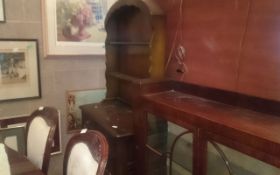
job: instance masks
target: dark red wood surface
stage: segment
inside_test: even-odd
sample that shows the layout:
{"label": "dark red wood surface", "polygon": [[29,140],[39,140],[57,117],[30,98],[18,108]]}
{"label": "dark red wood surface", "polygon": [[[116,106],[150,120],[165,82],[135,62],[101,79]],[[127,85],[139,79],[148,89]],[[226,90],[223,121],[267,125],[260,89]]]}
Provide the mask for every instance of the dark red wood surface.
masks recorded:
{"label": "dark red wood surface", "polygon": [[[253,96],[280,101],[280,58],[280,39],[279,41],[280,27],[279,23],[280,17],[280,0],[215,0],[211,1],[205,0],[183,0],[183,38],[181,43],[187,50],[186,56],[184,61],[188,67],[188,71],[186,72],[182,81],[199,85],[238,92]],[[157,1],[165,11],[167,17],[168,43],[168,50],[170,50],[176,29],[178,18],[180,1],[168,0],[164,1],[158,0]],[[182,77],[180,73],[176,72],[177,66],[174,58],[167,71],[167,76],[180,81]]]}
{"label": "dark red wood surface", "polygon": [[271,164],[280,167],[280,119],[279,117],[246,109],[195,96],[177,91],[171,90],[153,94],[145,95],[144,99],[145,109],[147,111],[162,117],[168,120],[184,127],[191,125],[198,128],[205,133],[210,133],[211,137],[208,137],[214,139],[244,153]]}
{"label": "dark red wood surface", "polygon": [[248,94],[270,99],[280,100],[280,48],[280,42],[279,38],[280,32],[280,1],[278,0],[253,0],[251,7],[251,12],[249,18],[247,31],[244,45],[242,51],[240,66],[238,86],[238,91]]}
{"label": "dark red wood surface", "polygon": [[6,152],[9,160],[11,171],[11,175],[44,175],[44,173],[39,169],[32,164],[25,156],[20,154],[17,152],[7,147],[6,148]]}
{"label": "dark red wood surface", "polygon": [[107,139],[110,146],[109,158],[107,163],[106,174],[121,175],[125,175],[134,174],[135,168],[135,158],[134,154],[135,150],[135,146],[133,124],[133,114],[131,109],[128,105],[121,102],[120,100],[114,99],[109,100],[107,99],[100,103],[84,105],[80,107],[82,111],[83,126],[89,129],[97,130],[103,133]]}
{"label": "dark red wood surface", "polygon": [[145,163],[141,163],[148,159],[143,153],[146,149],[148,130],[147,112],[159,117],[163,118],[190,130],[193,134],[193,175],[207,175],[207,141],[213,141],[219,143],[277,167],[280,167],[280,102],[246,95],[238,93],[206,87],[175,81],[168,80],[152,84],[144,85],[142,89],[144,94],[142,100],[135,109],[135,119],[134,124],[138,147],[138,152],[139,172],[143,174],[148,171]]}
{"label": "dark red wood surface", "polygon": [[115,138],[120,138],[134,135],[133,126],[133,120],[132,115],[133,115],[132,111],[129,106],[117,100],[106,100],[100,103],[84,105],[80,107],[83,113],[83,125],[90,128],[93,123],[96,123],[101,127],[111,136]]}

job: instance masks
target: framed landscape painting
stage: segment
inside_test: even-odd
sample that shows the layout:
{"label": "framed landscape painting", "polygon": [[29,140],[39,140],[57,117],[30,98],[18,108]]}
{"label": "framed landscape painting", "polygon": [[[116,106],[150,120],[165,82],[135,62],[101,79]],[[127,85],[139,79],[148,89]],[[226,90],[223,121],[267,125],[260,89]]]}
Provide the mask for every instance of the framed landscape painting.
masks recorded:
{"label": "framed landscape painting", "polygon": [[0,101],[31,98],[39,98],[41,95],[40,90],[39,69],[38,48],[38,44],[37,40],[20,40],[7,39],[3,40],[0,40]]}
{"label": "framed landscape painting", "polygon": [[106,32],[104,26],[104,21],[107,13],[109,9],[116,0],[48,0],[43,3],[44,30],[45,29],[44,33],[46,42],[45,47],[45,55],[100,55],[105,54],[105,47]]}

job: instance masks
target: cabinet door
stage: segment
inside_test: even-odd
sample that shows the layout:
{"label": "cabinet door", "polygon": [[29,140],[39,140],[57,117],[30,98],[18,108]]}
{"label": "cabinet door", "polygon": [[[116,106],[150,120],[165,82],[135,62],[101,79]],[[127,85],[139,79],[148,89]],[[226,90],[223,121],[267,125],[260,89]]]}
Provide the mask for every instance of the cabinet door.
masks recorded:
{"label": "cabinet door", "polygon": [[171,122],[149,113],[147,116],[148,125],[146,151],[146,162],[147,174],[152,175],[192,175],[192,169],[193,135],[189,130]]}
{"label": "cabinet door", "polygon": [[213,141],[210,142],[208,142],[208,164],[207,175],[279,175],[280,173],[280,169],[271,165],[265,163],[259,160],[253,158],[240,152],[223,145]]}

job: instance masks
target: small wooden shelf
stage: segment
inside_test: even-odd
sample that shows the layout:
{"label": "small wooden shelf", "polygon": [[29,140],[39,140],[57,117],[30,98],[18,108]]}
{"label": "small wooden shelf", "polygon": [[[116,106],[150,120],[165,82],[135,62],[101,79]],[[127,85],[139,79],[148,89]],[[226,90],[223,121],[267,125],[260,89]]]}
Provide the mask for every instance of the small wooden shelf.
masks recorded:
{"label": "small wooden shelf", "polygon": [[108,75],[115,78],[126,81],[136,84],[140,84],[138,85],[152,83],[160,81],[159,79],[145,78],[136,78],[133,76],[128,75],[120,72],[110,72],[106,74]]}
{"label": "small wooden shelf", "polygon": [[121,138],[130,136],[134,135],[133,126],[133,115],[132,111],[129,106],[117,99],[108,99],[100,103],[84,105],[80,107],[83,112],[83,117],[85,121],[84,122],[85,125],[90,125],[90,127],[92,123],[86,123],[94,121],[99,126],[100,126],[113,137],[116,138]]}
{"label": "small wooden shelf", "polygon": [[138,41],[140,42],[133,41],[135,42],[125,41],[108,41],[110,42],[106,42],[106,44],[111,45],[121,45],[136,46],[150,46],[151,44],[150,42]]}

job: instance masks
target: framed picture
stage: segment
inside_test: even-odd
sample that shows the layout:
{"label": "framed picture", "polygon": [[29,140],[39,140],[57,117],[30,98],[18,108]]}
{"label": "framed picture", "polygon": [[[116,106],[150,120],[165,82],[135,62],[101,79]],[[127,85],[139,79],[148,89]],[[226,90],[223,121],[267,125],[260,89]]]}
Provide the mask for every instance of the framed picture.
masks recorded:
{"label": "framed picture", "polygon": [[0,22],[5,22],[5,13],[4,0],[0,0]]}
{"label": "framed picture", "polygon": [[66,118],[67,116],[67,130],[68,132],[80,129],[82,128],[82,115],[79,106],[87,104],[96,103],[100,102],[101,101],[105,98],[106,92],[106,90],[104,89],[93,89],[91,90],[81,90],[67,91],[66,95],[67,113]]}
{"label": "framed picture", "polygon": [[112,5],[116,0],[48,0],[43,2],[43,7],[44,35],[45,45],[44,49],[44,53],[46,56],[51,55],[100,55],[105,54],[105,50],[104,46],[106,36],[106,32],[104,26],[104,22],[107,12]]}
{"label": "framed picture", "polygon": [[21,153],[21,154],[25,154],[25,147],[26,143],[25,140],[25,127],[23,126],[18,126],[16,127],[4,128],[0,128],[0,144],[1,142],[3,143],[14,150]]}
{"label": "framed picture", "polygon": [[18,40],[10,39],[6,39],[4,40],[0,40],[0,101],[13,100],[18,99],[37,98],[41,97],[39,73],[39,64],[38,41],[31,39]]}

